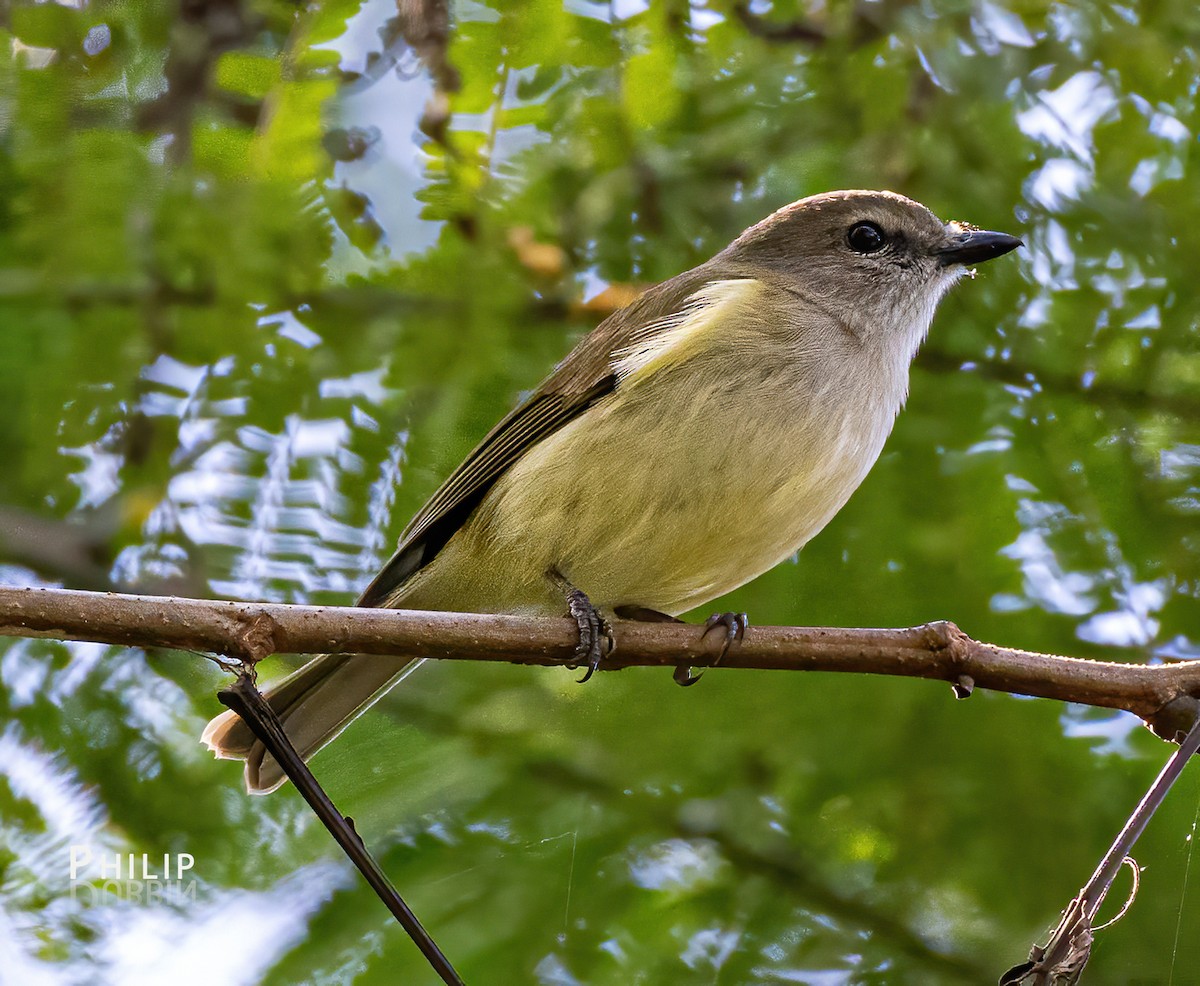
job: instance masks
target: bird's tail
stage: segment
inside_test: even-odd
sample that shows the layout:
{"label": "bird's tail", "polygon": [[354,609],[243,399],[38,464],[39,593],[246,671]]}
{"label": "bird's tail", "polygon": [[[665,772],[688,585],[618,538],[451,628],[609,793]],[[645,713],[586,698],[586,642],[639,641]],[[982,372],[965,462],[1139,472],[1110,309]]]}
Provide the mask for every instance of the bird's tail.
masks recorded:
{"label": "bird's tail", "polygon": [[[423,662],[377,656],[351,655],[324,655],[306,664],[264,694],[281,721],[291,742],[305,760],[334,738],[359,714],[380,698],[389,689]],[[246,760],[245,781],[249,793],[266,794],[278,788],[286,779],[278,763],[265,749],[242,719],[231,710],[211,719],[200,738],[219,758]]]}

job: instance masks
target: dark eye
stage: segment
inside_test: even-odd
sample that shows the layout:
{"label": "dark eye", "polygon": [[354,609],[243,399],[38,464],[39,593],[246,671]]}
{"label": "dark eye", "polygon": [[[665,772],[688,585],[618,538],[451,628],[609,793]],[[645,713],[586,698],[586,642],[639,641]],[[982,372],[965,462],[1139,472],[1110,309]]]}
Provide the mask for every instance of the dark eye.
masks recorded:
{"label": "dark eye", "polygon": [[875,223],[867,221],[855,223],[847,232],[847,242],[851,249],[862,254],[870,254],[879,250],[886,244],[886,236],[882,229]]}

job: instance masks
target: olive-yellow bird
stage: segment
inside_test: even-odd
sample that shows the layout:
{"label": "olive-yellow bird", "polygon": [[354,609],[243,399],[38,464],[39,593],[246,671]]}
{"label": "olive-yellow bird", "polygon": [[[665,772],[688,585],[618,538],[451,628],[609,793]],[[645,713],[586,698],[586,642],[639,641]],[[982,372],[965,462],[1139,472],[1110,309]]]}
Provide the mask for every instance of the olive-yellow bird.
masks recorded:
{"label": "olive-yellow bird", "polygon": [[[528,398],[494,427],[412,519],[394,555],[361,596],[359,606],[577,617],[583,650],[594,667],[607,614],[676,616],[734,589],[792,555],[828,523],[873,466],[907,396],[910,363],[926,335],[939,300],[972,264],[998,257],[1021,245],[1016,237],[940,220],[921,204],[889,191],[838,191],[797,200],[747,230],[712,259],[653,288],[591,331]],[[267,693],[295,746],[306,757],[329,741],[419,662],[333,653],[309,662]],[[254,792],[272,791],[284,779],[278,766],[235,713],[226,712],[210,722],[202,739],[221,757],[245,759],[247,787]]]}

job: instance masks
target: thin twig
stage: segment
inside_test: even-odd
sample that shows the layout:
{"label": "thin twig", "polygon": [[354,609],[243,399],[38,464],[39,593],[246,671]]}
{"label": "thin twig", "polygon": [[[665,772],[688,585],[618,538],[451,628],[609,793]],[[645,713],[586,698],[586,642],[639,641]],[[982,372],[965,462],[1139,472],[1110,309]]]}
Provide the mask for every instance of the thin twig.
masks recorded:
{"label": "thin twig", "polygon": [[1129,853],[1193,754],[1200,748],[1200,720],[1192,728],[1179,747],[1174,751],[1148,791],[1128,819],[1125,825],[1089,880],[1081,890],[1080,896],[1085,912],[1090,919],[1094,918],[1124,860]]}
{"label": "thin twig", "polygon": [[420,950],[431,966],[447,986],[463,986],[463,981],[366,848],[351,819],[341,814],[293,747],[275,713],[255,686],[249,674],[242,673],[236,682],[218,693],[219,699],[242,718],[275,759],[315,813]]}
{"label": "thin twig", "polygon": [[[1085,885],[1067,907],[1046,946],[1033,945],[1029,960],[1009,970],[1000,979],[1001,986],[1018,986],[1023,983],[1038,986],[1077,982],[1090,956],[1096,915],[1121,867],[1129,860],[1129,853],[1189,760],[1200,748],[1200,720],[1198,718],[1135,809]],[[1129,908],[1128,900],[1121,914]]]}

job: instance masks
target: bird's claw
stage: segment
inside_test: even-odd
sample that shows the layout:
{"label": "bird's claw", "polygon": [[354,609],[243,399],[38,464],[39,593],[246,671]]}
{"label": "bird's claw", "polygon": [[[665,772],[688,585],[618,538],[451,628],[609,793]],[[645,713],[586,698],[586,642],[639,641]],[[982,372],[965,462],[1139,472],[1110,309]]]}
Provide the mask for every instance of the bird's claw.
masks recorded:
{"label": "bird's claw", "polygon": [[579,639],[575,653],[576,660],[571,666],[576,668],[585,663],[587,669],[578,682],[583,683],[588,681],[599,668],[605,656],[615,650],[616,644],[611,626],[583,591],[571,587],[566,594],[570,615],[575,619],[579,632]]}
{"label": "bird's claw", "polygon": [[[749,625],[747,614],[741,613],[726,612],[714,614],[706,620],[701,638],[705,638],[714,628],[723,627],[725,638],[720,652],[711,665],[716,666],[723,660],[733,643],[741,641],[744,637]],[[702,677],[703,672],[695,674],[689,666],[676,666],[672,679],[684,688],[694,684]]]}
{"label": "bird's claw", "polygon": [[707,636],[709,632],[718,627],[723,627],[725,632],[725,639],[720,653],[713,662],[713,666],[719,664],[727,654],[732,644],[743,639],[749,625],[747,614],[743,613],[724,612],[711,615],[705,622],[705,629],[701,639]]}

